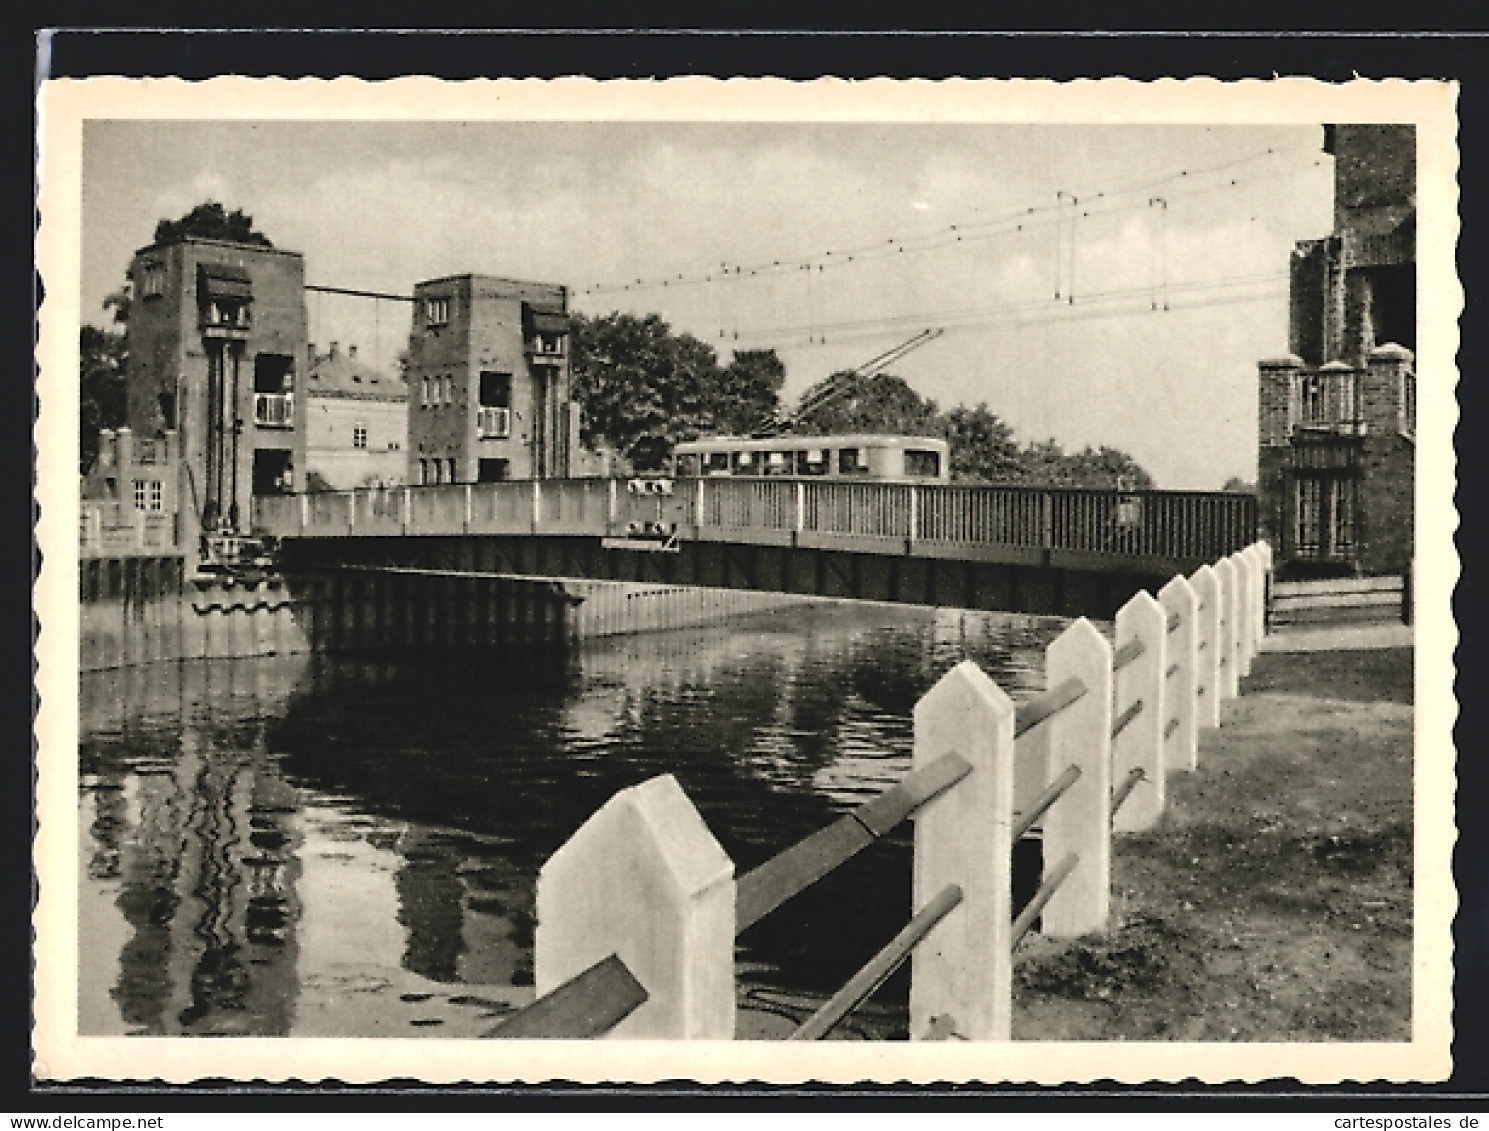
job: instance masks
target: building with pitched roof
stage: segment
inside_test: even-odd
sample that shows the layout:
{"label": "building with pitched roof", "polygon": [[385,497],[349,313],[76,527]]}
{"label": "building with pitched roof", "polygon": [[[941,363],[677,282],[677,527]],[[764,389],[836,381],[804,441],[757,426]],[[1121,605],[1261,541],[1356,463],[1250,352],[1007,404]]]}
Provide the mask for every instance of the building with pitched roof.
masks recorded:
{"label": "building with pitched roof", "polygon": [[402,485],[405,481],[407,469],[407,387],[401,376],[391,376],[370,365],[353,344],[343,351],[338,342],[331,342],[326,353],[317,355],[312,343],[304,396],[305,460],[307,490],[346,490],[359,487]]}

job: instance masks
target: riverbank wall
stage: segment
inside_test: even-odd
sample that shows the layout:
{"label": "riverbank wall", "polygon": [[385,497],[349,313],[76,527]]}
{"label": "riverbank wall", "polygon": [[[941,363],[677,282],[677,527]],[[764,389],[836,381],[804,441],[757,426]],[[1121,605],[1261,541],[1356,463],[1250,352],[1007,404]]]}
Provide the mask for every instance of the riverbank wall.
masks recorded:
{"label": "riverbank wall", "polygon": [[539,644],[694,627],[749,613],[797,604],[809,598],[786,594],[708,589],[651,583],[574,580],[404,569],[349,569],[308,574],[238,579],[188,576],[182,556],[89,558],[80,562],[79,670],[98,671],[159,662],[315,652],[368,652],[434,648],[459,649],[518,644]]}

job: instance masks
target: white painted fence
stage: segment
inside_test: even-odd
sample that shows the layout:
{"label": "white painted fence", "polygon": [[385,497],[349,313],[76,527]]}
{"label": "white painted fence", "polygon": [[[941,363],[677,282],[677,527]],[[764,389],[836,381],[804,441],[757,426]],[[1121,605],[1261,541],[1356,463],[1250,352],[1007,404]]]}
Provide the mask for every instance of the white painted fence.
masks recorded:
{"label": "white painted fence", "polygon": [[[1046,649],[1047,691],[1020,706],[969,660],[949,671],[915,706],[913,770],[900,784],[741,877],[671,774],[620,791],[544,864],[538,879],[535,978],[539,1000],[494,1031],[497,1037],[637,1037],[729,1040],[735,1036],[735,935],[910,817],[915,819],[912,914],[909,924],[792,1036],[796,1040],[822,1037],[906,960],[911,961],[910,1036],[1010,1040],[1014,950],[1036,921],[1046,937],[1075,937],[1108,929],[1112,835],[1153,828],[1163,815],[1166,773],[1196,769],[1198,730],[1219,724],[1219,701],[1235,695],[1262,637],[1271,554],[1261,542],[1149,594],[1138,592],[1115,617],[1115,645],[1081,617]],[[1010,861],[1014,842],[1035,828],[1042,828],[1044,871],[1039,890],[1015,919]]]}

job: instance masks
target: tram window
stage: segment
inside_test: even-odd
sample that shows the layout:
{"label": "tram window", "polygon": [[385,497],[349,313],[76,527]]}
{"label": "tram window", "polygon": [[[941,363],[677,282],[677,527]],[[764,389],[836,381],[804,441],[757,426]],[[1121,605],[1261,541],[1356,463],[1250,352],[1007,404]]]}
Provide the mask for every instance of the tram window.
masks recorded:
{"label": "tram window", "polygon": [[682,453],[677,456],[676,467],[676,474],[680,477],[698,477],[700,466],[700,455],[696,453]]}
{"label": "tram window", "polygon": [[840,475],[862,475],[867,474],[869,470],[867,452],[859,448],[843,448],[838,451],[838,467]]}
{"label": "tram window", "polygon": [[827,474],[829,467],[827,456],[827,452],[821,449],[806,449],[796,451],[796,474],[803,476],[819,476]]}
{"label": "tram window", "polygon": [[759,464],[755,457],[756,453],[748,451],[734,452],[732,467],[733,473],[739,475],[760,475]]}
{"label": "tram window", "polygon": [[792,473],[792,464],[788,457],[790,453],[783,451],[772,451],[765,453],[766,458],[764,468],[764,475],[788,475]]}
{"label": "tram window", "polygon": [[937,451],[920,449],[906,449],[904,454],[905,460],[905,472],[907,476],[935,478],[940,476],[940,456]]}
{"label": "tram window", "polygon": [[708,475],[726,475],[730,473],[730,454],[726,451],[713,451],[704,453],[702,457],[704,473]]}

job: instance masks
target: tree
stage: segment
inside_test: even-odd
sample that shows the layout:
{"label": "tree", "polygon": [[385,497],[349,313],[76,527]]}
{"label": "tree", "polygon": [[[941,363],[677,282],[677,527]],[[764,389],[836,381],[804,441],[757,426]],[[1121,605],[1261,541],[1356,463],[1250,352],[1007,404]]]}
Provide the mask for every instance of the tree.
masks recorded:
{"label": "tree", "polygon": [[126,343],[124,334],[84,324],[80,330],[80,382],[79,386],[80,470],[85,475],[92,469],[98,454],[100,428],[116,429],[124,424],[126,417],[126,391],[124,379],[125,349]]}
{"label": "tree", "polygon": [[829,382],[842,382],[845,392],[811,409],[796,420],[793,430],[806,435],[853,433],[885,433],[907,435],[939,435],[943,431],[935,402],[921,397],[901,378],[885,373],[866,378],[856,376],[851,370],[831,375]]}
{"label": "tree", "polygon": [[210,200],[197,205],[185,215],[175,221],[163,219],[158,222],[154,234],[154,243],[159,244],[172,243],[184,237],[209,238],[273,248],[269,237],[254,229],[252,217],[237,209],[228,213],[219,201]]}
{"label": "tree", "polygon": [[1244,480],[1239,477],[1233,476],[1226,480],[1221,489],[1224,493],[1256,494],[1256,484]]}
{"label": "tree", "polygon": [[714,348],[690,335],[676,335],[658,315],[637,316],[615,312],[598,318],[572,315],[570,338],[574,396],[582,408],[581,440],[593,449],[607,443],[639,470],[655,470],[664,467],[676,443],[706,433],[749,429],[775,409],[778,386],[784,381],[784,368],[771,350],[738,353],[727,369],[721,369]]}
{"label": "tree", "polygon": [[730,434],[748,434],[761,428],[771,421],[779,409],[779,396],[786,377],[785,367],[774,350],[747,350],[734,352],[732,359],[705,394],[706,406],[718,430]]}
{"label": "tree", "polygon": [[1018,444],[1009,425],[990,411],[984,403],[974,409],[958,406],[942,416],[943,432],[951,450],[951,473],[954,480],[977,482],[1017,482],[1022,480],[1024,471]]}

